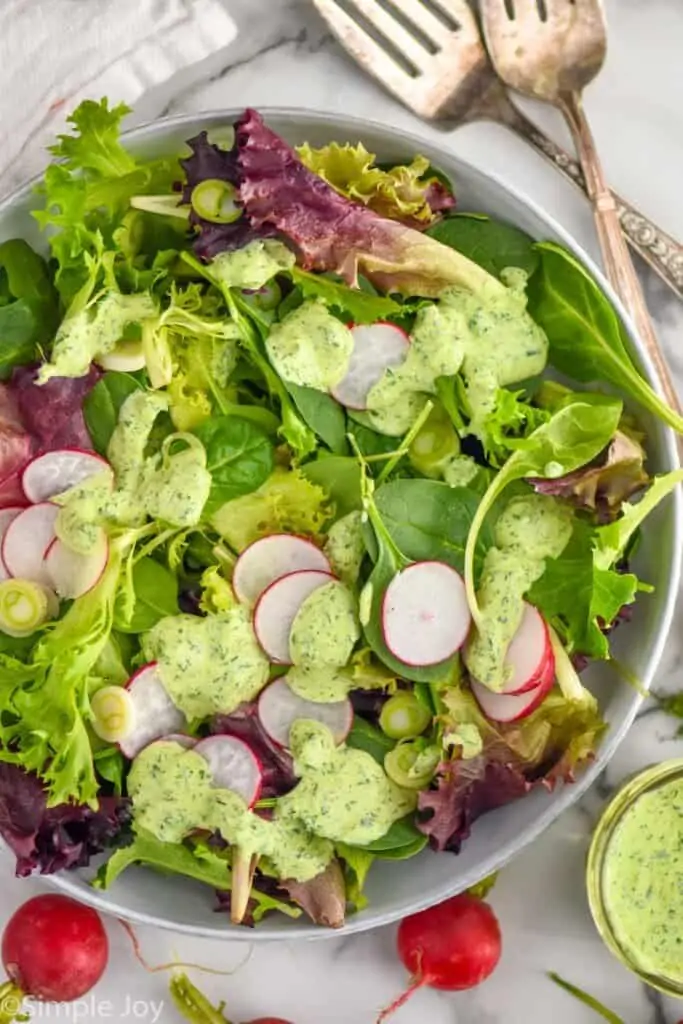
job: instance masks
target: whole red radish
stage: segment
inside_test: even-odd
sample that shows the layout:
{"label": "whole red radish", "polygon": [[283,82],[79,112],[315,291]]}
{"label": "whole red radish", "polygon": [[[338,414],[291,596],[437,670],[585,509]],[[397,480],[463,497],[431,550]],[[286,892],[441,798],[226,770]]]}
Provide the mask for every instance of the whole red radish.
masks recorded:
{"label": "whole red radish", "polygon": [[451,898],[443,903],[405,918],[398,928],[397,945],[400,958],[412,977],[409,988],[377,1018],[377,1024],[381,1024],[420,988],[426,986],[442,990],[453,991],[468,989],[481,983],[493,972],[501,956],[501,935],[497,918],[488,904],[468,894],[462,894]]}
{"label": "whole red radish", "polygon": [[93,910],[67,897],[55,894],[45,894],[30,899],[17,910],[6,926],[2,940],[2,961],[9,978],[15,987],[12,994],[18,999],[29,996],[37,1000],[60,1002],[69,1002],[82,996],[94,986],[103,974],[108,960],[108,940],[99,915]]}

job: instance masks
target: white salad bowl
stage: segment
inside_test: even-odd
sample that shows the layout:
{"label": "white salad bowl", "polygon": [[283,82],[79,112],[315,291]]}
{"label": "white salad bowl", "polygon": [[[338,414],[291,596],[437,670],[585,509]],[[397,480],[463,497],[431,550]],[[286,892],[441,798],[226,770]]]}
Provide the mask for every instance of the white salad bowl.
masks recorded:
{"label": "white salad bowl", "polygon": [[[598,754],[573,785],[564,785],[551,793],[537,788],[524,798],[479,818],[459,855],[426,851],[409,861],[384,861],[372,867],[366,889],[369,907],[348,919],[342,933],[358,932],[386,924],[466,889],[496,870],[534,841],[566,808],[573,804],[598,776],[633,722],[642,698],[607,665],[593,665],[586,674],[587,683],[599,699],[609,728]],[[364,120],[315,113],[274,109],[263,113],[268,124],[292,143],[362,142],[382,160],[403,160],[421,152],[454,180],[460,210],[481,211],[514,224],[536,238],[554,240],[569,248],[588,267],[625,322],[632,356],[649,382],[658,389],[654,371],[642,344],[599,269],[565,231],[533,203],[499,179],[472,166],[447,151],[420,138]],[[227,913],[215,913],[212,893],[205,885],[139,868],[129,868],[107,893],[91,888],[92,869],[50,876],[51,885],[102,911],[130,921],[203,936],[253,942],[280,939],[320,939],[340,934],[312,924],[271,916],[251,930],[230,925]],[[633,570],[655,587],[653,595],[639,595],[632,620],[617,630],[614,641],[617,658],[648,688],[653,679],[672,621],[681,568],[682,538],[681,494],[678,490],[648,518]],[[238,112],[230,111],[168,119],[136,129],[124,139],[133,152],[145,157],[182,151],[184,141],[202,131],[230,125]],[[29,212],[33,204],[30,184],[0,203],[0,240],[20,235],[38,246],[45,245]],[[638,417],[647,432],[648,464],[652,473],[668,472],[678,466],[673,432],[639,408]]]}

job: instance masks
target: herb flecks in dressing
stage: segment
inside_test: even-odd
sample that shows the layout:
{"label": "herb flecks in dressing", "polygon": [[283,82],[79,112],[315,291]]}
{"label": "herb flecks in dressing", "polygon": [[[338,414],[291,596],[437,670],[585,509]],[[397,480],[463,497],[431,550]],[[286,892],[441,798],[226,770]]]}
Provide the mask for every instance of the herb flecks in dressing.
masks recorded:
{"label": "herb flecks in dressing", "polygon": [[340,667],[346,665],[360,634],[355,600],[350,590],[340,581],[333,580],[313,592],[302,604],[293,622],[290,637],[290,655],[294,664],[310,667]]}
{"label": "herb flecks in dressing", "polygon": [[157,316],[157,308],[152,298],[146,294],[126,295],[113,291],[107,293],[96,302],[63,321],[58,331],[53,345],[51,361],[43,364],[38,374],[38,383],[43,384],[53,377],[80,377],[86,375],[93,359],[111,352],[121,339],[125,328],[130,324],[137,323]]}
{"label": "herb flecks in dressing", "polygon": [[212,277],[225,287],[233,287],[241,289],[259,290],[281,271],[288,270],[295,265],[295,254],[281,242],[269,239],[253,241],[243,248],[219,254],[210,264],[209,271]]}
{"label": "herb flecks in dressing", "polygon": [[511,499],[494,526],[495,545],[487,552],[477,597],[483,618],[481,628],[475,630],[465,650],[465,664],[473,677],[496,692],[502,690],[506,680],[504,663],[508,647],[522,620],[524,594],[543,573],[546,559],[559,557],[571,537],[573,512],[570,507],[549,496],[531,494]]}
{"label": "herb flecks in dressing", "polygon": [[365,845],[384,836],[393,823],[415,809],[416,795],[405,791],[394,784],[370,754],[344,746],[336,747],[331,732],[323,725],[309,721],[294,722],[290,734],[290,744],[295,760],[295,772],[302,777],[296,788],[278,801],[277,818],[301,820],[310,832],[336,842],[343,842],[353,845]]}
{"label": "herb flecks in dressing", "polygon": [[333,571],[346,585],[353,585],[357,583],[362,561],[365,555],[365,546],[362,529],[362,515],[360,511],[354,510],[336,521],[329,529],[325,543],[324,550]]}
{"label": "herb flecks in dressing", "polygon": [[683,983],[683,811],[683,781],[674,780],[639,796],[625,812],[615,828],[606,851],[602,879],[605,905],[616,940],[631,962],[644,972]]}
{"label": "herb flecks in dressing", "polygon": [[333,703],[344,700],[355,684],[352,678],[332,668],[324,666],[318,667],[293,666],[287,673],[286,679],[290,688],[295,694],[303,699],[318,703]]}
{"label": "herb flecks in dressing", "polygon": [[307,300],[273,327],[266,341],[266,348],[272,365],[284,381],[326,392],[340,382],[346,374],[353,348],[353,337],[350,330],[339,320],[331,314],[322,300]]}
{"label": "herb flecks in dressing", "polygon": [[215,713],[230,713],[243,702],[255,698],[267,681],[269,664],[255,637],[248,610],[241,606],[236,606],[221,614],[201,618],[191,615],[168,616],[159,621],[143,639],[143,650],[147,660],[158,662],[159,672],[165,686],[175,703],[190,719],[204,718]]}
{"label": "herb flecks in dressing", "polygon": [[546,365],[548,344],[545,333],[526,312],[525,275],[520,270],[506,273],[507,288],[502,289],[497,281],[475,293],[454,287],[446,289],[440,296],[437,304],[425,307],[418,312],[411,338],[411,347],[403,364],[387,370],[368,395],[368,409],[375,429],[392,436],[402,434],[408,430],[423,407],[426,395],[435,394],[437,377],[450,377],[461,371],[466,383],[466,392],[471,415],[470,431],[476,433],[484,419],[494,410],[497,388],[540,374]]}

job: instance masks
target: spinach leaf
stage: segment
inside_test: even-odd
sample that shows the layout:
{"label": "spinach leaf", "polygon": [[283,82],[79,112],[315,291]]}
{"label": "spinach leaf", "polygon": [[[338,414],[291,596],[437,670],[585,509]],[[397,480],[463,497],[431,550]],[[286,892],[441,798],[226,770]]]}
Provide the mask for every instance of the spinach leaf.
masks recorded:
{"label": "spinach leaf", "polygon": [[333,455],[317,459],[302,466],[301,471],[306,478],[323,489],[334,503],[337,517],[362,508],[361,485],[361,471],[358,461],[354,458]]}
{"label": "spinach leaf", "polygon": [[458,660],[457,654],[437,664],[428,666],[410,666],[394,657],[385,643],[382,621],[384,596],[387,588],[397,574],[411,564],[411,560],[398,548],[381,516],[371,491],[372,482],[364,476],[361,483],[363,491],[363,503],[371,528],[366,534],[366,546],[371,557],[375,557],[375,565],[360,597],[361,623],[368,644],[380,660],[399,677],[416,682],[442,681],[449,678]]}
{"label": "spinach leaf", "polygon": [[[479,495],[465,487],[452,487],[442,482],[423,479],[399,479],[386,484],[377,491],[375,498],[378,511],[390,536],[403,554],[412,561],[435,560],[446,562],[459,572],[463,573],[467,538],[481,499]],[[494,541],[489,526],[481,531],[478,538],[475,558],[482,558]]]}
{"label": "spinach leaf", "polygon": [[353,726],[346,739],[346,745],[354,749],[361,750],[371,755],[383,767],[385,754],[395,747],[395,741],[391,739],[378,728],[357,714],[354,718]]}
{"label": "spinach leaf", "polygon": [[332,309],[346,315],[348,319],[358,324],[366,324],[393,317],[400,317],[404,312],[403,307],[391,298],[372,294],[363,289],[351,288],[342,282],[322,275],[315,275],[294,267],[291,271],[292,279],[305,298],[320,298]]}
{"label": "spinach leaf", "polygon": [[585,382],[602,381],[610,383],[679,432],[683,432],[683,419],[658,396],[637,370],[628,352],[628,336],[614,308],[587,271],[571,253],[550,241],[535,245],[541,261],[539,271],[529,283],[529,313],[547,333],[550,345],[549,358],[551,364],[573,379]]}
{"label": "spinach leaf", "polygon": [[200,425],[194,432],[207,450],[207,467],[212,476],[212,488],[204,511],[208,517],[230,500],[255,491],[267,480],[274,468],[274,449],[266,433],[252,422],[237,416],[217,416]]}
{"label": "spinach leaf", "polygon": [[121,632],[137,634],[149,630],[164,617],[178,614],[180,610],[178,603],[178,582],[176,577],[167,567],[150,557],[144,557],[134,565],[132,575],[132,585],[135,597],[132,616],[128,621],[121,614],[116,617],[115,625]]}
{"label": "spinach leaf", "polygon": [[315,389],[287,382],[286,386],[302,418],[332,452],[339,455],[345,454],[348,448],[346,437],[346,417],[340,405],[329,395]]}
{"label": "spinach leaf", "polygon": [[57,294],[51,280],[46,262],[22,239],[10,239],[0,245],[0,379],[6,379],[14,367],[31,362],[38,355],[40,346],[47,348],[57,326],[59,314]]}
{"label": "spinach leaf", "polygon": [[115,794],[120,796],[123,792],[123,782],[126,763],[123,756],[119,750],[111,747],[105,747],[93,754],[96,771],[99,776],[111,784]]}
{"label": "spinach leaf", "polygon": [[533,239],[523,231],[509,224],[492,219],[482,214],[458,213],[447,217],[425,232],[440,242],[460,252],[494,276],[500,277],[501,271],[509,267],[518,267],[533,276],[539,265],[539,255],[535,248]]}
{"label": "spinach leaf", "polygon": [[373,853],[377,856],[381,857],[400,850],[409,848],[411,849],[417,845],[418,849],[406,855],[411,856],[426,846],[427,838],[416,826],[411,815],[393,823],[388,832],[381,838],[360,848]]}
{"label": "spinach leaf", "polygon": [[363,456],[373,456],[387,454],[395,451],[400,445],[400,439],[381,434],[373,429],[361,419],[363,413],[353,413],[349,417],[353,422],[349,424],[349,428],[355,439],[356,445]]}
{"label": "spinach leaf", "polygon": [[106,456],[109,442],[117,423],[121,407],[128,396],[143,386],[134,376],[127,373],[115,372],[107,372],[97,383],[86,396],[83,402],[83,412],[87,428],[96,451],[101,455]]}
{"label": "spinach leaf", "polygon": [[528,437],[517,442],[519,446],[492,481],[477,509],[468,537],[465,554],[465,581],[469,605],[476,623],[480,624],[481,616],[474,588],[474,558],[480,532],[486,516],[501,492],[512,482],[527,477],[557,478],[571,472],[595,458],[610,442],[618,426],[622,411],[622,401],[591,395],[582,395],[558,411]]}

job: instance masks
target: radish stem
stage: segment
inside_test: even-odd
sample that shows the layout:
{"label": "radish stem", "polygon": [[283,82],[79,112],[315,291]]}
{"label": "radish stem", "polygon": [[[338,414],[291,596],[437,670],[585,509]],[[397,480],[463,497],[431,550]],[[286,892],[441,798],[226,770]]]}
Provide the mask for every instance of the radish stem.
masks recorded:
{"label": "radish stem", "polygon": [[376,1021],[376,1024],[382,1024],[399,1009],[406,1004],[411,997],[421,988],[425,986],[428,982],[427,978],[420,976],[415,976],[411,981],[407,989],[393,1002],[389,1006],[382,1010]]}
{"label": "radish stem", "polygon": [[242,848],[235,846],[232,861],[231,910],[231,921],[236,924],[241,924],[246,914],[255,872],[259,859],[258,855],[247,854]]}

